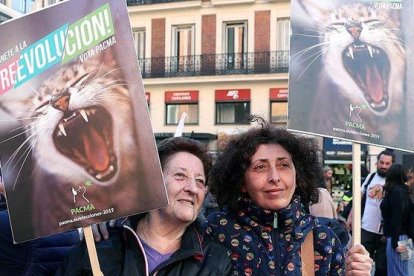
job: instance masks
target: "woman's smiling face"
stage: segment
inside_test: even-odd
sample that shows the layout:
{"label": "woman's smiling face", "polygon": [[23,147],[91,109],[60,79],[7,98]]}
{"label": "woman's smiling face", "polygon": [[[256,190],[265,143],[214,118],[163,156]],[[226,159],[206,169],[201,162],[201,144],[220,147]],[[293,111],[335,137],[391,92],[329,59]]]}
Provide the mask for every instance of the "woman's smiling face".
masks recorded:
{"label": "woman's smiling face", "polygon": [[164,166],[163,171],[169,202],[169,206],[161,211],[164,213],[180,222],[188,223],[189,224],[195,220],[199,213],[207,190],[206,185],[206,179],[203,165],[200,159],[194,155],[187,152],[178,152],[170,157]]}

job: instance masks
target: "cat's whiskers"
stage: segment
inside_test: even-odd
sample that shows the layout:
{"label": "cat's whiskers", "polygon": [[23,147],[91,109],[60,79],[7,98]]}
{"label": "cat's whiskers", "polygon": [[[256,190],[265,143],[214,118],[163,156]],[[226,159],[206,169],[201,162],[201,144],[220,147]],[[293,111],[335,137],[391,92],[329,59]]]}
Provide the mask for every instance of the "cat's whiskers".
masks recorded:
{"label": "cat's whiskers", "polygon": [[0,120],[0,122],[18,121],[25,121],[35,119],[41,118],[43,116],[30,116],[32,117],[20,118],[16,118],[8,120]]}
{"label": "cat's whiskers", "polygon": [[124,102],[128,102],[130,100],[127,96],[117,95],[112,95],[108,93],[104,94],[98,95],[96,97],[97,100],[103,100],[101,101],[108,100],[115,100]]}
{"label": "cat's whiskers", "polygon": [[129,86],[133,86],[126,83],[114,82],[111,83],[106,83],[102,86],[103,90],[104,88],[105,90],[114,88],[118,87]]}
{"label": "cat's whiskers", "polygon": [[109,74],[109,77],[111,73],[117,70],[121,70],[119,68],[115,68],[111,70],[100,76],[97,73],[95,76],[91,81],[91,83],[96,82],[96,81],[99,82],[106,78]]}
{"label": "cat's whiskers", "polygon": [[315,56],[319,57],[320,56],[319,54],[325,49],[320,49],[320,50],[315,52],[312,54],[311,54],[304,59],[303,60],[302,62],[308,61],[309,60],[315,57]]}
{"label": "cat's whiskers", "polygon": [[[13,139],[29,132],[35,128],[33,127],[31,128],[29,128],[21,132],[14,135],[15,136],[10,137],[7,139],[0,142],[1,145],[3,143],[9,141]],[[22,126],[10,131],[11,132],[16,131],[22,128],[26,128],[26,126]],[[32,124],[34,124],[33,122]]]}
{"label": "cat's whiskers", "polygon": [[302,76],[309,67],[320,57],[326,53],[328,49],[322,49],[322,50],[318,52],[321,54],[319,54],[305,67],[303,71],[299,76],[297,79],[298,80],[300,80]]}
{"label": "cat's whiskers", "polygon": [[[40,133],[40,130],[36,130],[28,136],[21,144],[13,153],[7,161],[6,160],[5,166],[6,166],[11,162],[24,146],[29,141],[35,136],[36,136],[39,131]],[[36,128],[34,127],[33,127],[32,130]]]}
{"label": "cat's whiskers", "polygon": [[25,156],[20,167],[16,177],[15,182],[13,186],[13,190],[14,190],[17,184],[17,181],[19,177],[24,165],[26,162],[27,158],[28,158],[31,151],[33,150],[34,146],[37,142],[40,137],[41,136],[38,136],[23,153],[23,155],[19,158],[15,164],[17,164],[12,168],[14,169],[20,161],[23,156]]}
{"label": "cat's whiskers", "polygon": [[381,43],[385,43],[384,42],[389,45],[387,46],[395,47],[395,43],[396,44],[403,47],[404,49],[407,45],[406,46],[405,42],[403,39],[399,38],[397,38],[387,37],[381,41]]}
{"label": "cat's whiskers", "polygon": [[310,35],[299,33],[292,33],[292,35],[307,37],[321,38],[325,37],[322,35]]}
{"label": "cat's whiskers", "polygon": [[308,52],[316,48],[320,48],[320,46],[328,45],[331,43],[325,42],[321,42],[323,43],[319,43],[306,48],[300,51],[299,51],[293,55],[292,54],[292,58],[299,58],[304,55]]}

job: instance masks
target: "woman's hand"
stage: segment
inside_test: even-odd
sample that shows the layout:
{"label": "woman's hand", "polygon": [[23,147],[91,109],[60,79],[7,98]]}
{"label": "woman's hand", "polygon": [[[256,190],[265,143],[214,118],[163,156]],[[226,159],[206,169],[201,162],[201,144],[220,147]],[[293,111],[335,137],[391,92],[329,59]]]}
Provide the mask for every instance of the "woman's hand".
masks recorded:
{"label": "woman's hand", "polygon": [[347,253],[346,258],[346,266],[345,271],[347,276],[369,276],[372,269],[373,261],[370,257],[368,251],[360,244],[351,247]]}

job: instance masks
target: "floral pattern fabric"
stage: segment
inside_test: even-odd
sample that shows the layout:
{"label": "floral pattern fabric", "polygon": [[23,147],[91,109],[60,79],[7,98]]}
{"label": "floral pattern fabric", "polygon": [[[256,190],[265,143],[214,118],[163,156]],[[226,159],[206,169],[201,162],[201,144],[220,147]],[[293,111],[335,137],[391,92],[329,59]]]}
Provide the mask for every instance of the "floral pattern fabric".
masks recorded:
{"label": "floral pattern fabric", "polygon": [[339,240],[331,229],[318,223],[317,219],[305,212],[299,197],[294,197],[289,206],[277,211],[265,210],[257,206],[248,198],[241,198],[242,209],[236,214],[229,212],[218,212],[209,215],[206,230],[206,238],[209,238],[230,249],[233,269],[233,275],[301,275],[301,245],[304,241],[307,234],[313,230],[314,240],[315,275],[344,275],[344,253]]}

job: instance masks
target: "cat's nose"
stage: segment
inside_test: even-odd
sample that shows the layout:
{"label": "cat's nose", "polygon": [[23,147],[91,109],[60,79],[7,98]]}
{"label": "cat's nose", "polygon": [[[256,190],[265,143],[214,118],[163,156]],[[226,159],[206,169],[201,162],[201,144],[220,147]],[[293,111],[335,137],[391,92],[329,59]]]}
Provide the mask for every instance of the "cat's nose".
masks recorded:
{"label": "cat's nose", "polygon": [[70,94],[65,94],[61,96],[60,96],[55,100],[53,101],[52,106],[56,109],[60,110],[64,112],[68,111],[70,96]]}
{"label": "cat's nose", "polygon": [[361,27],[357,26],[351,26],[347,28],[347,30],[351,35],[355,39],[359,39],[362,29]]}

